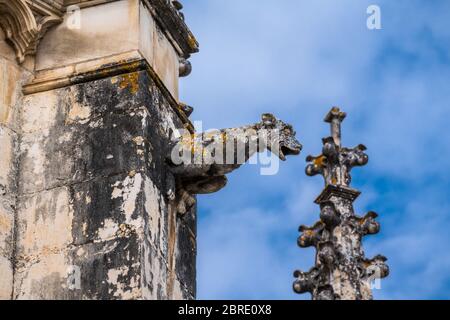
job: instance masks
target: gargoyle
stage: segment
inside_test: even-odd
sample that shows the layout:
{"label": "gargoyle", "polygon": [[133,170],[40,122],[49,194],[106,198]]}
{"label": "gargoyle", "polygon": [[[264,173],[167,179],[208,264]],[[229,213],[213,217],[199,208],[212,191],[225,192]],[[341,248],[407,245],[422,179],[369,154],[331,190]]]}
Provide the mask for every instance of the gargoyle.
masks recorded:
{"label": "gargoyle", "polygon": [[288,155],[298,155],[303,146],[297,141],[293,127],[276,118],[270,114],[264,114],[260,123],[242,127],[211,131],[204,133],[183,135],[174,140],[167,160],[171,176],[168,191],[168,195],[172,200],[176,199],[178,206],[177,210],[181,214],[186,213],[195,203],[195,194],[207,194],[216,192],[223,188],[227,182],[226,175],[237,169],[245,163],[256,153],[269,150],[284,161]]}

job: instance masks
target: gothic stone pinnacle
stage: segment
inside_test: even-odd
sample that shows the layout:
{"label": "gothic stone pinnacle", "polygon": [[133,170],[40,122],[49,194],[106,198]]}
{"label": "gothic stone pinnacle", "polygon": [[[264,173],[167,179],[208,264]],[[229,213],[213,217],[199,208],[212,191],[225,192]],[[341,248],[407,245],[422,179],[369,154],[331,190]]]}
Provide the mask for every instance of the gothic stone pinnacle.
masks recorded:
{"label": "gothic stone pinnacle", "polygon": [[387,276],[389,272],[385,257],[379,255],[371,259],[366,259],[362,246],[362,237],[380,232],[380,225],[375,219],[379,216],[374,212],[370,212],[361,218],[354,213],[353,203],[361,192],[350,187],[351,178],[350,172],[353,167],[366,165],[369,157],[365,154],[366,147],[362,145],[352,148],[346,148],[341,146],[341,124],[347,115],[338,108],[334,106],[325,118],[325,122],[330,123],[331,131],[331,137],[323,138],[323,147],[321,156],[307,156],[308,165],[305,173],[310,176],[320,174],[324,177],[325,188],[315,202],[320,206],[320,220],[312,227],[300,226],[301,235],[298,240],[298,245],[304,248],[313,246],[317,250],[315,266],[308,272],[297,271],[293,274],[296,279],[293,286],[295,293],[311,293],[314,300],[369,300],[373,298],[371,283]]}

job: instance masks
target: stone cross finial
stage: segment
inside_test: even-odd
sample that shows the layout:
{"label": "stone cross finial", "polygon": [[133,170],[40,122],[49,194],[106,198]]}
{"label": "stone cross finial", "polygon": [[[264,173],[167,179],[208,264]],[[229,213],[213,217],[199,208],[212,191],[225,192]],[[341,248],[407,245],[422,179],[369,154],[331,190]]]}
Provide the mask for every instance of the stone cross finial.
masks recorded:
{"label": "stone cross finial", "polygon": [[340,111],[339,107],[333,107],[324,119],[325,122],[330,123],[331,129],[331,136],[323,139],[323,145],[322,154],[318,156],[308,156],[306,161],[311,162],[306,169],[307,175],[312,176],[319,174],[323,175],[326,185],[343,186],[349,186],[351,179],[350,172],[353,167],[366,165],[368,161],[368,157],[364,152],[367,148],[361,144],[351,149],[342,147],[341,142],[341,122],[346,118],[346,113]]}
{"label": "stone cross finial", "polygon": [[324,121],[328,123],[330,123],[331,129],[331,136],[333,137],[334,141],[337,146],[341,146],[341,125],[342,121],[346,118],[346,113],[340,111],[339,107],[333,107],[329,112],[325,118]]}
{"label": "stone cross finial", "polygon": [[325,188],[315,201],[320,207],[320,221],[311,227],[300,226],[301,235],[298,239],[298,245],[303,248],[312,246],[317,250],[315,266],[308,272],[295,271],[294,291],[298,293],[310,292],[314,300],[361,300],[372,299],[372,283],[387,276],[389,272],[385,257],[377,256],[372,259],[367,259],[364,254],[362,242],[363,237],[378,233],[381,225],[375,220],[378,216],[375,212],[370,212],[362,216],[357,216],[354,211],[353,203],[361,192],[350,187],[351,178],[349,173],[352,167],[365,165],[368,161],[368,157],[364,152],[367,147],[360,145],[352,149],[341,146],[341,123],[347,115],[338,108],[334,106],[325,118],[325,122],[331,123],[331,136],[323,139],[323,147],[321,156],[307,156],[308,165],[306,169],[307,175],[312,176],[319,174],[323,175],[325,182]]}

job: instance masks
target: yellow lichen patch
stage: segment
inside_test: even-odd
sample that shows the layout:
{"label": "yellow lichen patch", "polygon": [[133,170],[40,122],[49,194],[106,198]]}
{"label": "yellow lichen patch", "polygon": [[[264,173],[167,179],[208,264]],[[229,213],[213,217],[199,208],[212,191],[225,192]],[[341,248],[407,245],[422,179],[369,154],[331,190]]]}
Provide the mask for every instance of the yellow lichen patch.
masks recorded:
{"label": "yellow lichen patch", "polygon": [[198,44],[197,40],[196,39],[193,35],[189,35],[188,39],[188,43],[191,48],[196,48]]}
{"label": "yellow lichen patch", "polygon": [[304,232],[305,236],[310,237],[314,236],[314,231],[310,230],[307,230]]}
{"label": "yellow lichen patch", "polygon": [[139,90],[139,76],[137,72],[132,73],[126,74],[121,76],[121,79],[119,85],[120,88],[123,89],[129,88],[132,94],[136,94]]}
{"label": "yellow lichen patch", "polygon": [[325,165],[326,157],[322,155],[323,156],[320,156],[314,159],[313,162],[314,165],[320,167],[324,167]]}
{"label": "yellow lichen patch", "polygon": [[224,132],[222,133],[221,134],[221,139],[225,144],[227,141],[227,134],[228,133]]}
{"label": "yellow lichen patch", "polygon": [[193,154],[194,154],[196,149],[199,149],[199,145],[198,147],[199,142],[195,140],[195,135],[184,135],[179,143],[183,150],[190,150],[192,155]]}

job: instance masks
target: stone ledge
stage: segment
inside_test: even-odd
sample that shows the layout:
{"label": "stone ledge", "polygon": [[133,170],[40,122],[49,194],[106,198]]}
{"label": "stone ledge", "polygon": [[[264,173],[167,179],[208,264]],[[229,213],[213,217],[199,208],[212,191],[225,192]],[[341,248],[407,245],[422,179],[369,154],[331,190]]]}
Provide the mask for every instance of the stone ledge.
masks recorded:
{"label": "stone ledge", "polygon": [[179,14],[175,7],[165,0],[142,0],[144,4],[148,7],[150,11],[155,17],[158,23],[163,26],[163,29],[167,31],[170,36],[171,40],[177,44],[182,52],[184,58],[189,58],[191,54],[199,52],[199,44],[186,24]]}
{"label": "stone ledge", "polygon": [[106,58],[97,59],[59,68],[44,70],[37,72],[34,80],[28,84],[24,85],[23,92],[25,95],[29,95],[61,88],[92,81],[129,73],[142,71],[146,71],[155,82],[156,86],[160,89],[162,93],[172,108],[185,125],[188,130],[194,131],[193,126],[181,106],[176,100],[155,71],[137,50],[126,53]]}
{"label": "stone ledge", "polygon": [[361,194],[360,191],[348,187],[342,186],[331,185],[327,185],[326,187],[315,201],[316,204],[320,204],[325,201],[329,201],[330,200],[332,196],[336,196],[352,201],[352,202],[356,200],[359,196]]}
{"label": "stone ledge", "polygon": [[110,2],[119,1],[121,0],[65,0],[64,2],[64,6],[68,7],[74,5],[78,6],[80,8],[84,8],[99,5],[104,4]]}
{"label": "stone ledge", "polygon": [[140,71],[145,69],[140,62],[143,58],[138,51],[131,51],[123,54],[115,55],[109,57],[90,60],[61,67],[37,71],[35,75],[35,79],[31,82],[23,86],[23,93],[26,95],[52,90],[90,81],[96,80],[135,71]]}

